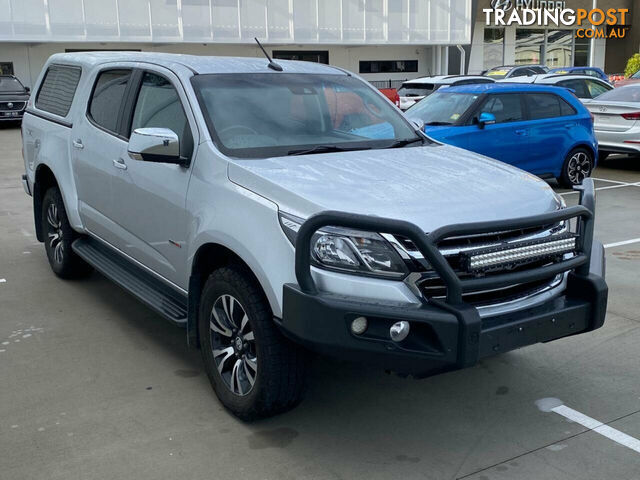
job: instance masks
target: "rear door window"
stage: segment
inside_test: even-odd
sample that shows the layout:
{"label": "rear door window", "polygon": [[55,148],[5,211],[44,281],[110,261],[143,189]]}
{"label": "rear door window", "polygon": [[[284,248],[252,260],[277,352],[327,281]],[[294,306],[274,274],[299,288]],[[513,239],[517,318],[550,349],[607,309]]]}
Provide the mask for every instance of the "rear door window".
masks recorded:
{"label": "rear door window", "polygon": [[539,93],[534,94],[525,94],[525,99],[528,110],[528,116],[530,120],[535,120],[568,116],[576,114],[575,109],[564,100],[555,94]]}
{"label": "rear door window", "polygon": [[155,73],[145,72],[141,84],[132,120],[131,131],[140,128],[167,128],[177,134],[180,142],[180,155],[185,158],[190,158],[193,151],[194,142],[188,121],[178,94],[171,82],[162,76]]}
{"label": "rear door window", "polygon": [[118,126],[120,119],[120,113],[127,88],[128,83],[131,77],[131,70],[125,69],[115,69],[113,70],[106,70],[99,73],[94,86],[88,112],[90,119],[98,126],[114,134],[118,134]]}
{"label": "rear door window", "polygon": [[595,98],[612,89],[604,86],[603,84],[593,80],[585,80],[590,96],[590,98]]}
{"label": "rear door window", "polygon": [[558,85],[562,87],[571,89],[575,91],[575,95],[579,98],[592,98],[586,83],[584,79],[574,79],[572,80],[567,80],[559,82],[558,81]]}
{"label": "rear door window", "polygon": [[52,65],[48,68],[36,97],[35,106],[37,109],[57,115],[62,117],[66,117],[70,109],[81,75],[81,71],[80,67],[64,65]]}
{"label": "rear door window", "polygon": [[499,94],[494,95],[490,95],[480,109],[478,113],[490,113],[494,115],[496,119],[496,123],[504,123],[522,121],[525,119],[522,107],[521,99],[519,94]]}

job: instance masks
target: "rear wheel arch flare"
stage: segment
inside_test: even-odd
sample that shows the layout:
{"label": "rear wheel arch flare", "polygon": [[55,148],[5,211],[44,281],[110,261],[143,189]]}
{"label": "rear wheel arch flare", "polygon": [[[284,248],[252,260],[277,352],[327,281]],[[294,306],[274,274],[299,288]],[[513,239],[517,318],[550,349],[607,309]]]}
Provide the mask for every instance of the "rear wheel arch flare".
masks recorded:
{"label": "rear wheel arch flare", "polygon": [[51,169],[46,164],[42,164],[37,167],[35,175],[35,181],[33,189],[33,203],[35,226],[36,236],[39,242],[43,242],[44,238],[40,219],[42,208],[42,202],[47,190],[52,187],[59,187],[57,180]]}

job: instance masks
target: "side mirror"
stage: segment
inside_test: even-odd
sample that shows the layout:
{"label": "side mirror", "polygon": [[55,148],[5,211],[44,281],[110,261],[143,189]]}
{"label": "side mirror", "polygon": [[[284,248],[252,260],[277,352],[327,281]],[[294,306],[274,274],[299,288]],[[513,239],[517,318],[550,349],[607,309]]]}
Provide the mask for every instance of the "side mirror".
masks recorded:
{"label": "side mirror", "polygon": [[486,125],[491,125],[496,123],[496,119],[494,114],[484,112],[480,114],[478,121],[478,125],[480,129],[484,129]]}
{"label": "side mirror", "polygon": [[180,156],[180,145],[178,135],[170,129],[162,128],[138,128],[133,131],[129,140],[128,149],[129,156],[135,160],[139,160],[160,163],[166,163],[182,165],[186,165],[188,161]]}
{"label": "side mirror", "polygon": [[418,131],[423,131],[424,127],[425,127],[425,123],[422,119],[414,118],[410,118],[409,120],[412,126]]}

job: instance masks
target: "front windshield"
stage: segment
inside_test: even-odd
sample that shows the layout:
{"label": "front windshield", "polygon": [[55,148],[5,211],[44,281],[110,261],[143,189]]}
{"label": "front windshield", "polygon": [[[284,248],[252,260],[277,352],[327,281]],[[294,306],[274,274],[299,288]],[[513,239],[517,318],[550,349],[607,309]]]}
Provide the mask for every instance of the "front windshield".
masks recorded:
{"label": "front windshield", "polygon": [[425,125],[447,125],[455,123],[469,108],[479,96],[477,94],[463,93],[449,93],[442,91],[438,91],[416,104],[407,111],[407,116],[424,121]]}
{"label": "front windshield", "polygon": [[236,157],[255,158],[298,154],[308,149],[332,151],[377,148],[398,146],[397,141],[418,142],[421,138],[390,102],[362,81],[348,75],[324,75],[267,73],[263,74],[224,74],[198,75],[191,79],[212,137],[223,153]]}
{"label": "front windshield", "polygon": [[497,67],[490,70],[485,75],[493,79],[497,80],[506,78],[509,73],[511,69],[507,67]]}
{"label": "front windshield", "polygon": [[20,92],[24,91],[23,85],[16,79],[12,77],[0,77],[0,92]]}

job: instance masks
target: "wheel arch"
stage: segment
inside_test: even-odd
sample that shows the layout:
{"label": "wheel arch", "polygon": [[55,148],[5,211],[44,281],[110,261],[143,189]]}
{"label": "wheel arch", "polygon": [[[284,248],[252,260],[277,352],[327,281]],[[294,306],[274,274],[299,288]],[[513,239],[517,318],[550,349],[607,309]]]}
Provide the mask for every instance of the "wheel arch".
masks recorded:
{"label": "wheel arch", "polygon": [[218,243],[210,242],[199,246],[192,259],[189,281],[188,310],[187,337],[189,345],[200,349],[200,343],[198,329],[198,319],[200,300],[202,289],[209,275],[216,269],[232,264],[240,265],[246,271],[259,287],[262,293],[272,309],[274,309],[262,283],[251,267],[241,256],[225,245]]}

